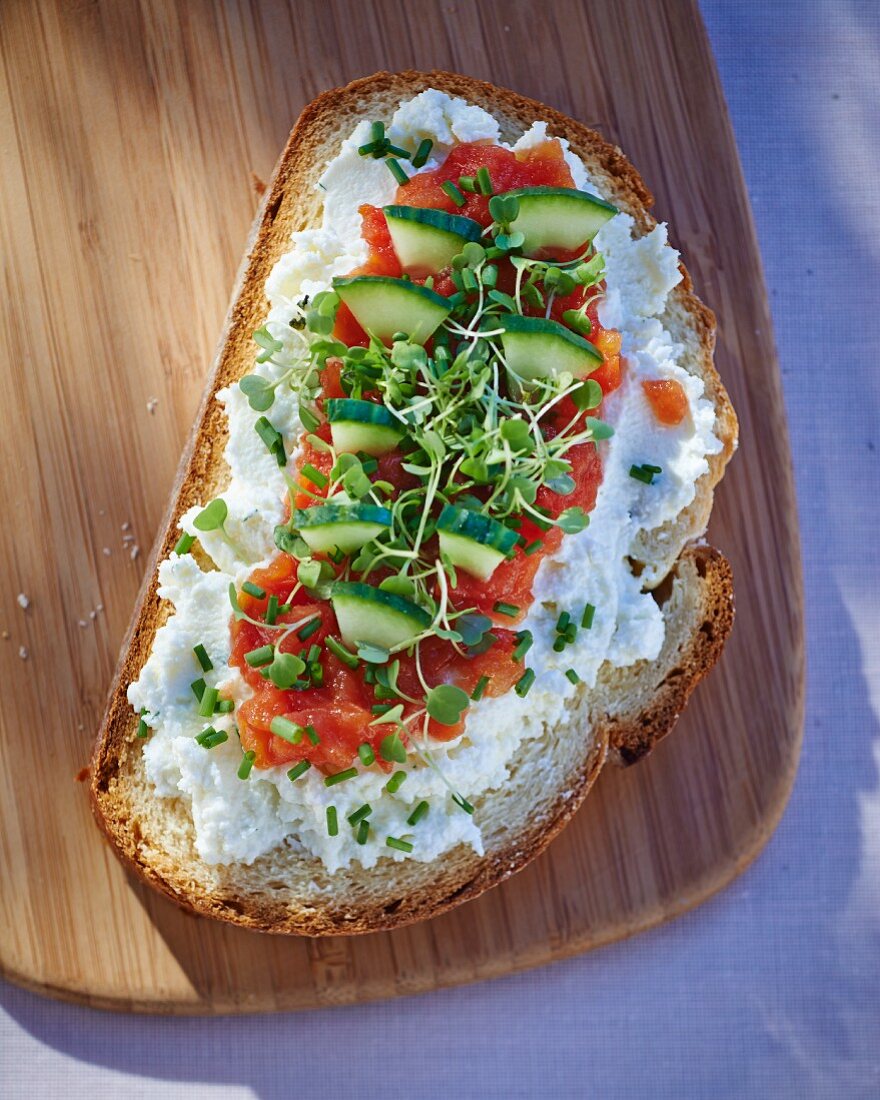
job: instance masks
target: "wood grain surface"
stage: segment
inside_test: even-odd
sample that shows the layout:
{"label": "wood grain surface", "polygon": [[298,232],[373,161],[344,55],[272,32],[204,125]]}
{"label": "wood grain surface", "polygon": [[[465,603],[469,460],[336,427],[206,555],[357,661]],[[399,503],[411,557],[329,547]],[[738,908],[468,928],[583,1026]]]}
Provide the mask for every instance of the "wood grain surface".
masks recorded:
{"label": "wood grain surface", "polygon": [[[0,685],[0,968],[6,977],[37,990],[107,1008],[186,1013],[244,1012],[311,1007],[421,991],[548,962],[642,930],[699,903],[741,871],[764,845],[782,812],[796,769],[802,726],[803,660],[800,560],[785,419],[761,267],[736,150],[704,29],[691,0],[557,3],[374,0],[280,3],[234,0],[6,0],[0,7],[0,367],[7,396],[0,406],[0,495],[5,521],[0,528]],[[739,621],[720,667],[700,689],[678,729],[647,761],[625,772],[608,767],[575,821],[539,860],[502,887],[442,918],[389,934],[314,941],[269,937],[190,917],[127,879],[91,821],[79,770],[86,764],[123,634],[198,400],[256,202],[253,175],[266,178],[301,107],[323,89],[382,68],[453,68],[543,100],[597,128],[624,148],[654,191],[701,295],[719,315],[718,364],[741,418],[741,447],[719,492],[710,533],[735,569]]]}

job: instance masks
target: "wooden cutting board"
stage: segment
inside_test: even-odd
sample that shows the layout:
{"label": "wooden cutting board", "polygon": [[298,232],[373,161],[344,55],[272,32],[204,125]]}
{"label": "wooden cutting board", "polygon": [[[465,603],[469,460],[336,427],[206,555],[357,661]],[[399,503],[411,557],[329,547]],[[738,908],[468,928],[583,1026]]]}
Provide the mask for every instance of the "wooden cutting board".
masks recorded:
{"label": "wooden cutting board", "polygon": [[[219,1013],[301,1008],[421,991],[546,963],[634,933],[696,905],[731,880],[757,855],[778,821],[793,779],[802,731],[803,669],[801,573],[786,426],[765,291],[749,206],[722,93],[696,5],[684,0],[535,4],[371,0],[299,3],[144,0],[6,0],[0,11],[0,253],[3,269],[0,352],[6,398],[0,405],[2,523],[0,849],[0,965],[5,976],[32,989],[102,1007],[172,1013]],[[542,858],[504,886],[440,919],[389,934],[318,941],[272,938],[193,918],[128,880],[90,820],[84,785],[74,778],[87,761],[123,633],[199,396],[256,202],[253,173],[265,180],[300,108],[322,90],[381,68],[451,68],[517,89],[594,125],[626,150],[653,189],[701,293],[720,317],[718,363],[740,415],[743,444],[720,491],[710,533],[735,568],[739,620],[720,667],[699,690],[678,730],[649,760],[626,772],[608,768],[577,818]]]}

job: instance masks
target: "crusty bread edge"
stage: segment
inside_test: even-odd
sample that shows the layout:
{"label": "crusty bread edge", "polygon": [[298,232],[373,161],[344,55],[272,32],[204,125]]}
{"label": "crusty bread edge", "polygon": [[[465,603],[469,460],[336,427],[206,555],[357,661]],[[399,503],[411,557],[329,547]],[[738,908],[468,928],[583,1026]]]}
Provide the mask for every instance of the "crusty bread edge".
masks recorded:
{"label": "crusty bread edge", "polygon": [[[310,130],[325,116],[333,116],[343,102],[393,84],[408,96],[430,85],[523,120],[545,119],[553,133],[592,150],[646,230],[654,223],[647,210],[653,198],[623,154],[592,131],[544,104],[457,74],[425,73],[377,74],[323,94],[305,108],[290,137],[261,204],[239,274],[214,365],[178,474],[165,521],[154,551],[114,678],[105,719],[94,750],[90,790],[95,816],[120,858],[144,880],[190,910],[266,931],[303,933],[314,935],[374,931],[433,916],[496,885],[539,854],[574,814],[599,772],[608,752],[625,764],[641,757],[672,728],[691,691],[717,660],[732,622],[732,585],[729,566],[718,552],[703,546],[685,552],[698,555],[710,578],[712,631],[698,632],[685,662],[689,675],[658,686],[651,705],[639,714],[598,716],[595,743],[567,800],[560,799],[553,819],[540,822],[530,836],[520,836],[513,852],[482,861],[479,872],[450,893],[438,897],[435,890],[413,896],[391,914],[372,911],[359,914],[313,913],[309,919],[293,918],[287,909],[218,906],[214,898],[183,894],[139,857],[134,829],[107,805],[107,788],[127,751],[140,751],[140,743],[134,742],[135,718],[126,699],[127,685],[138,676],[149,653],[155,632],[168,613],[158,599],[156,565],[172,551],[181,514],[198,500],[200,487],[222,459],[225,431],[215,393],[240,375],[240,349],[266,314],[263,287],[268,266],[279,255],[275,218],[296,175],[296,162],[308,156]],[[736,420],[712,361],[715,316],[695,297],[685,269],[683,282],[674,293],[693,321],[701,345],[707,394],[715,403],[723,451],[710,462],[708,493],[695,508],[694,535],[701,533],[711,505],[711,492],[736,444]]]}

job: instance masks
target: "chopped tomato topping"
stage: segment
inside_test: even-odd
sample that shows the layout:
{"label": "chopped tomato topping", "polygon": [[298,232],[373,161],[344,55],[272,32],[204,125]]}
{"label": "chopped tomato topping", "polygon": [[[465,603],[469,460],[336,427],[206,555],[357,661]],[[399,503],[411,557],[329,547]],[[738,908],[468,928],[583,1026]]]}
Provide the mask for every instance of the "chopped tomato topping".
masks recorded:
{"label": "chopped tomato topping", "polygon": [[687,395],[681,384],[676,379],[662,379],[660,380],[646,380],[642,382],[643,389],[654,414],[659,423],[668,426],[678,426],[689,413],[689,405]]}

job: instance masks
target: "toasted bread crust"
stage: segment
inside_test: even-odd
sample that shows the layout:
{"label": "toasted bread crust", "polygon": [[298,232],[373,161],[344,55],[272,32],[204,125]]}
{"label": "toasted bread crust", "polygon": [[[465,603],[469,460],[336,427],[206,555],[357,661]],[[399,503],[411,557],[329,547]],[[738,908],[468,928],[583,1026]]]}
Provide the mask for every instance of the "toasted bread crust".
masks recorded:
{"label": "toasted bread crust", "polygon": [[[717,660],[733,621],[732,577],[724,556],[706,545],[681,547],[704,531],[715,487],[736,445],[736,417],[712,362],[715,317],[694,295],[688,274],[671,295],[670,314],[687,343],[688,368],[701,375],[716,410],[716,432],[724,445],[697,486],[696,500],[676,522],[645,539],[644,557],[664,564],[656,594],[668,617],[667,642],[658,661],[623,670],[626,690],[621,694],[621,670],[603,670],[597,692],[579,697],[558,769],[558,786],[520,814],[510,835],[489,836],[483,858],[460,845],[435,867],[410,861],[390,865],[391,873],[344,871],[330,878],[312,867],[318,894],[308,900],[272,880],[280,859],[263,858],[251,867],[207,868],[195,853],[183,803],[148,797],[136,719],[126,699],[127,686],[139,675],[169,609],[158,598],[156,565],[172,552],[181,514],[224,486],[227,427],[215,393],[247,372],[252,365],[252,333],[265,318],[264,284],[273,264],[288,247],[291,232],[317,223],[321,204],[313,186],[339,141],[367,114],[388,114],[388,107],[431,86],[485,107],[498,118],[507,137],[543,118],[555,136],[565,137],[618,205],[630,212],[644,232],[652,227],[650,192],[622,153],[594,132],[545,105],[456,73],[378,73],[318,97],[300,115],[264,196],[240,273],[213,368],[123,649],[91,765],[91,797],[95,817],[122,861],[147,883],[194,912],[267,932],[319,935],[378,931],[436,915],[502,881],[540,853],[576,811],[608,757],[626,765],[642,757],[672,728],[691,691]],[[172,855],[159,842],[163,831],[151,820],[154,811],[174,824],[179,845]],[[567,759],[578,728],[593,730],[575,759]]]}

